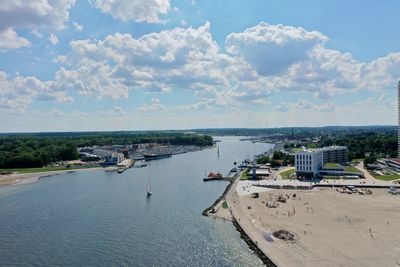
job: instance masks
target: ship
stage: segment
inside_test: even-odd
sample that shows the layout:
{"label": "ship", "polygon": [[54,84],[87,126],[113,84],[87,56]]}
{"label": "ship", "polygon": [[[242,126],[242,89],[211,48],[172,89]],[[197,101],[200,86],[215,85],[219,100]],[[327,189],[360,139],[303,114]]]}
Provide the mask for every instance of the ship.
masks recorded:
{"label": "ship", "polygon": [[210,172],[207,177],[203,178],[203,181],[219,180],[227,179],[225,178],[227,177],[225,177],[219,172],[213,173],[215,172]]}
{"label": "ship", "polygon": [[151,160],[155,160],[165,158],[171,157],[172,154],[170,153],[150,153],[146,154],[143,154],[145,160],[147,161]]}

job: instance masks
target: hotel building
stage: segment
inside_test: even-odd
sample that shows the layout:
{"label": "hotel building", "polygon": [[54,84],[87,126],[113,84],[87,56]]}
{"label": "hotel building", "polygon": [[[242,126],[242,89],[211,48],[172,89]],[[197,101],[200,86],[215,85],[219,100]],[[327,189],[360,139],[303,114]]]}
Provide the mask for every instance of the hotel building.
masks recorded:
{"label": "hotel building", "polygon": [[306,149],[295,154],[295,167],[297,176],[307,178],[312,178],[317,177],[320,171],[322,171],[323,167],[326,163],[332,163],[347,164],[347,156],[348,152],[347,147],[343,146],[330,146],[332,147],[327,147],[315,149]]}

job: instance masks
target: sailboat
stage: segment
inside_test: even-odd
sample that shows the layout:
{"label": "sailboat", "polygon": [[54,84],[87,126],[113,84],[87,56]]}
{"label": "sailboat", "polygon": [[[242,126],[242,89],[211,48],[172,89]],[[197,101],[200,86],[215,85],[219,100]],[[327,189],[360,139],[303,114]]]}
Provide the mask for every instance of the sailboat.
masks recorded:
{"label": "sailboat", "polygon": [[147,197],[150,197],[152,194],[151,186],[150,182],[150,178],[147,185],[147,194],[146,192]]}
{"label": "sailboat", "polygon": [[220,156],[219,145],[217,148],[217,153],[219,159]]}

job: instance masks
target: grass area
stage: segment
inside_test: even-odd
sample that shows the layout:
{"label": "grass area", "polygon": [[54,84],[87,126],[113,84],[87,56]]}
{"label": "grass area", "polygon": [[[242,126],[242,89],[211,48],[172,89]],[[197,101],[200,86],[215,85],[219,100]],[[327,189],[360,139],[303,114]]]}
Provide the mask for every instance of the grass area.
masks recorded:
{"label": "grass area", "polygon": [[361,171],[356,168],[352,166],[346,166],[344,169],[344,171],[349,172],[356,172],[361,173]]}
{"label": "grass area", "polygon": [[389,175],[381,175],[374,173],[372,173],[373,177],[380,180],[386,181],[390,181],[400,179],[400,175],[399,175],[395,173],[393,173]]}
{"label": "grass area", "polygon": [[6,169],[0,169],[0,174],[8,174],[14,172],[22,174],[31,173],[46,172],[51,171],[70,170],[79,169],[90,168],[90,166],[82,166],[74,167],[76,166],[74,166],[68,167],[51,167],[31,168],[26,168]]}
{"label": "grass area", "polygon": [[243,172],[242,172],[240,176],[240,180],[248,180],[250,178],[249,171],[247,170]]}
{"label": "grass area", "polygon": [[343,167],[343,166],[337,163],[326,163],[323,168],[330,169],[342,169]]}
{"label": "grass area", "polygon": [[295,173],[295,169],[293,168],[294,169],[290,169],[285,171],[280,174],[283,179],[290,179],[290,176]]}
{"label": "grass area", "polygon": [[353,159],[352,158],[351,163],[356,164],[357,164],[364,160],[365,159],[362,158],[358,159]]}
{"label": "grass area", "polygon": [[225,200],[222,204],[222,208],[227,209],[228,209],[228,206]]}
{"label": "grass area", "polygon": [[339,176],[323,176],[323,179],[332,180],[338,180],[342,178]]}

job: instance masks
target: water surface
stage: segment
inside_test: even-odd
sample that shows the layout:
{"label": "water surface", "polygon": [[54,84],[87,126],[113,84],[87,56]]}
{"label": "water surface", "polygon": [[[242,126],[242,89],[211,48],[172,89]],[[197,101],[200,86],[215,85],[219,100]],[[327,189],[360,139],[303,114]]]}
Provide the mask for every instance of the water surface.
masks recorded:
{"label": "water surface", "polygon": [[[25,185],[4,187],[0,188],[0,266],[11,265],[25,266],[29,265],[100,266],[118,266],[122,265],[137,266],[260,266],[261,262],[240,238],[238,233],[231,224],[201,216],[201,212],[215,201],[226,187],[227,182],[203,182],[204,172],[219,171],[226,173],[233,167],[233,163],[268,150],[271,146],[267,144],[256,144],[246,141],[240,142],[237,137],[221,137],[219,159],[216,148],[173,156],[166,159],[151,161],[151,166],[144,168],[132,168],[121,174],[101,171],[88,171],[65,174],[44,178],[37,183]],[[146,198],[146,185],[150,177],[153,193],[150,199]]]}

